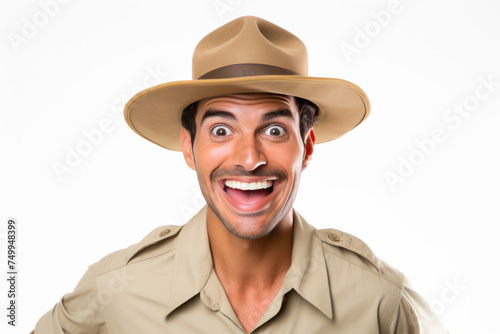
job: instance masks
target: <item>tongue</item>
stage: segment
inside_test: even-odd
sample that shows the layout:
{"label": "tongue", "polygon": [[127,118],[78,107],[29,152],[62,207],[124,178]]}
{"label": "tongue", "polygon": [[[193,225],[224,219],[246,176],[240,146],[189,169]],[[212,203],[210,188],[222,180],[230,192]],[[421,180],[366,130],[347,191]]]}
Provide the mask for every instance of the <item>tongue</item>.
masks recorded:
{"label": "tongue", "polygon": [[243,190],[235,189],[227,187],[226,192],[233,200],[242,204],[251,204],[255,203],[259,201],[268,195],[271,189],[249,190]]}

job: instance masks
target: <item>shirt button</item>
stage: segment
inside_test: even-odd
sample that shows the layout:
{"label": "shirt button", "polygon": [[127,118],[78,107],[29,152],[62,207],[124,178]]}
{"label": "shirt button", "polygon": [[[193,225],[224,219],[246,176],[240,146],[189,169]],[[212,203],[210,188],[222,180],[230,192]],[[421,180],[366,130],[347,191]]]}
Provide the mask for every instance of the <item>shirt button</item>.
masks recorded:
{"label": "shirt button", "polygon": [[341,241],[340,240],[339,236],[333,233],[330,233],[328,236],[329,239],[335,242]]}
{"label": "shirt button", "polygon": [[159,236],[162,237],[170,233],[171,231],[170,229],[166,229],[162,231],[159,233]]}

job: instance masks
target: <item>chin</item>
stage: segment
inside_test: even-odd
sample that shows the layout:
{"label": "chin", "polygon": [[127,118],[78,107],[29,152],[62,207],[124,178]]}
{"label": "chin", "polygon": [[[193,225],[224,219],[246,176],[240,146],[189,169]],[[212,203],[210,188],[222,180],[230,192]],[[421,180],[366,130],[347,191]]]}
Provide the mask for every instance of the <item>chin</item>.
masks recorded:
{"label": "chin", "polygon": [[267,236],[275,228],[277,224],[276,222],[277,218],[273,218],[265,217],[265,212],[258,212],[241,215],[235,215],[232,217],[225,217],[221,215],[216,211],[214,211],[224,226],[230,233],[239,238],[249,240],[255,240]]}

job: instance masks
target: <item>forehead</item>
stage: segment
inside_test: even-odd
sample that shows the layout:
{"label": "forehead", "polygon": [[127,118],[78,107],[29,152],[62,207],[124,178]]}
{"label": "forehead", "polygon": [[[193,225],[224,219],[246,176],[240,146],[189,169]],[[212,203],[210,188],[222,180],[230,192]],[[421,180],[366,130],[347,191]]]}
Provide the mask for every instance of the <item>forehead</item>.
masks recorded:
{"label": "forehead", "polygon": [[255,108],[264,111],[272,109],[288,109],[293,113],[298,112],[295,98],[292,96],[273,94],[248,93],[246,94],[235,94],[204,99],[199,102],[198,107],[198,116],[202,116],[206,111],[216,109],[227,109],[231,110]]}

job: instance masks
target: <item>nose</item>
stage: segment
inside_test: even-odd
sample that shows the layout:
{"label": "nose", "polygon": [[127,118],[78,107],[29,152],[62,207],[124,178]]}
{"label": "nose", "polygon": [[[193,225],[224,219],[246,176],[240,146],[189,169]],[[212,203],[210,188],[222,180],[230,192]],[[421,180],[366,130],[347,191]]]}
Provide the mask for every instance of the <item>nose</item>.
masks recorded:
{"label": "nose", "polygon": [[234,149],[233,155],[234,163],[235,165],[240,166],[244,168],[248,171],[252,171],[263,165],[267,163],[266,157],[264,153],[256,139],[248,136],[240,139]]}

